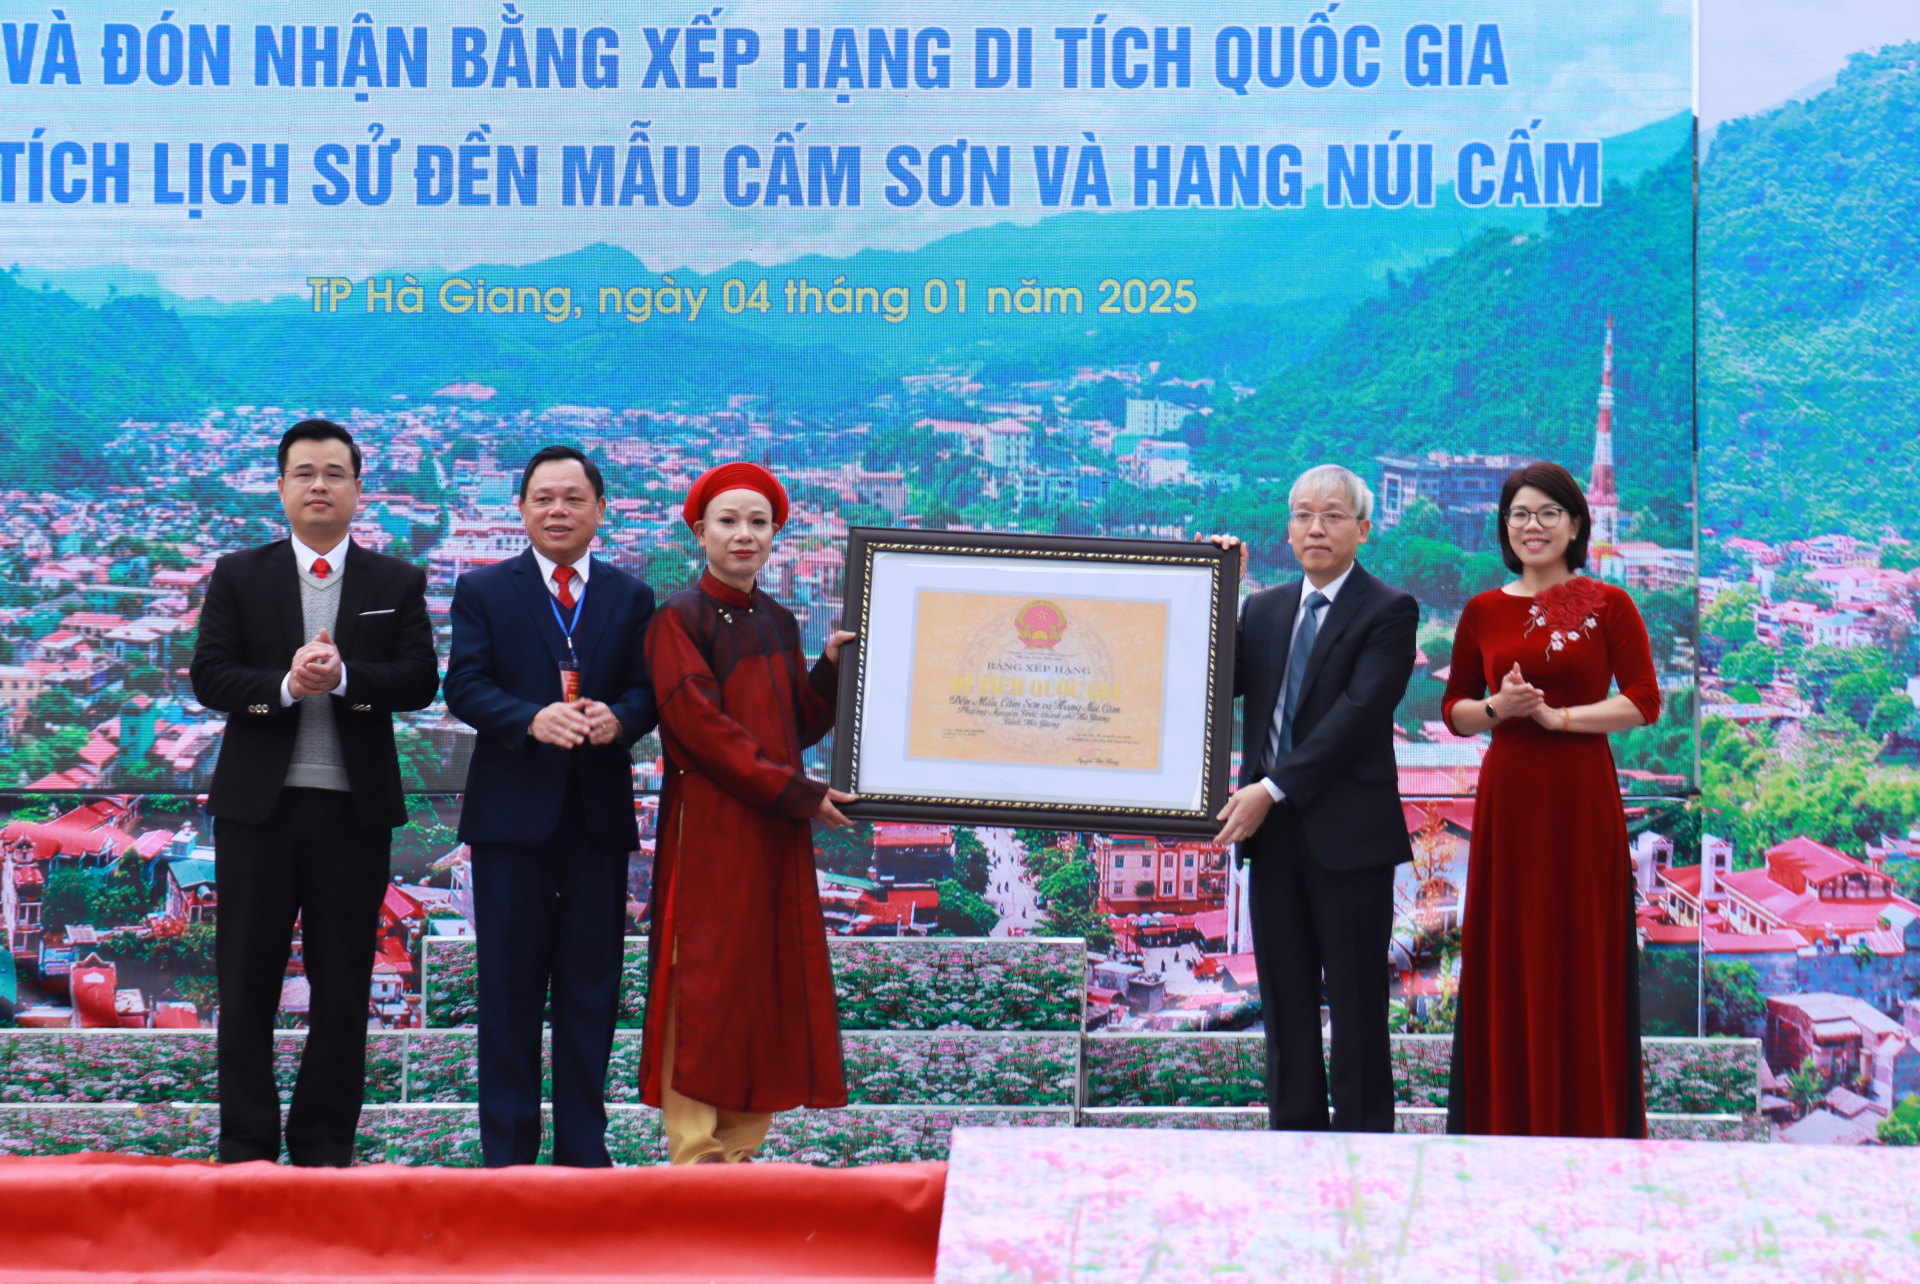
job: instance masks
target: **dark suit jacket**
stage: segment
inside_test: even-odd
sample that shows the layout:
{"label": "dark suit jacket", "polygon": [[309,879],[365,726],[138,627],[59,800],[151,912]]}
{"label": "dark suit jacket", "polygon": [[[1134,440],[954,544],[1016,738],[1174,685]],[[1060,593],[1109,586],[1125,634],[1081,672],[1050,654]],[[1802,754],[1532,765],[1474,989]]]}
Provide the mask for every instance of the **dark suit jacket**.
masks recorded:
{"label": "dark suit jacket", "polygon": [[[1326,613],[1310,655],[1293,724],[1294,748],[1267,773],[1299,814],[1313,857],[1329,869],[1352,870],[1400,863],[1412,858],[1398,790],[1391,717],[1406,689],[1413,669],[1419,609],[1414,597],[1375,578],[1357,565]],[[1242,611],[1236,653],[1235,694],[1245,697],[1242,786],[1257,785],[1283,683],[1304,580],[1250,595]]]}
{"label": "dark suit jacket", "polygon": [[566,750],[539,742],[527,733],[536,713],[562,696],[559,666],[569,654],[550,594],[530,548],[517,558],[463,575],[457,580],[452,608],[452,639],[445,689],[448,710],[479,733],[470,764],[459,834],[464,842],[535,844],[546,841],[558,827],[573,754],[579,757],[587,831],[594,841],[635,851],[639,845],[629,749],[658,724],[657,712],[644,655],[644,637],[654,609],[654,592],[643,581],[596,558],[592,561],[574,642],[581,667],[580,694],[607,703],[622,726],[617,743]]}
{"label": "dark suit jacket", "polygon": [[[304,628],[297,565],[289,539],[221,557],[209,582],[189,674],[198,702],[229,717],[209,797],[211,814],[245,823],[264,823],[274,810],[290,764],[300,716],[300,702],[283,708],[278,692],[296,650],[310,640]],[[395,828],[407,821],[391,713],[424,708],[435,698],[439,675],[421,568],[349,543],[333,637],[346,666],[347,696],[330,696],[356,812],[366,828]]]}

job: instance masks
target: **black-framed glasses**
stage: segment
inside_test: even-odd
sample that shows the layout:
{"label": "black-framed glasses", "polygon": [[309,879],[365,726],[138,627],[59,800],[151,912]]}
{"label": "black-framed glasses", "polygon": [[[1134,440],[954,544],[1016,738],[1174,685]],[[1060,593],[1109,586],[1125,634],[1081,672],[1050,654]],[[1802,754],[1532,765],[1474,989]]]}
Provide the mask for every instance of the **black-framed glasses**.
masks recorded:
{"label": "black-framed glasses", "polygon": [[1550,505],[1537,510],[1522,508],[1510,508],[1504,516],[1508,526],[1515,529],[1523,528],[1536,519],[1543,529],[1551,530],[1559,526],[1567,515],[1567,510],[1561,507]]}

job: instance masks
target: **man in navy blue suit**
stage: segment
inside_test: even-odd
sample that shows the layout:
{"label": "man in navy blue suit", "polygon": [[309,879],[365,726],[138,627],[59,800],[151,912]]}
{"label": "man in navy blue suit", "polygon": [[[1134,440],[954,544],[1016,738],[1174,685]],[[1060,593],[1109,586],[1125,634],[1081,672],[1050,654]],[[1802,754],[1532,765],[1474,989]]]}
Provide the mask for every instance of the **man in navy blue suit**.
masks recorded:
{"label": "man in navy blue suit", "polygon": [[639,847],[629,749],[658,722],[642,648],[655,597],[645,582],[587,553],[607,510],[603,478],[594,463],[574,447],[550,446],[535,453],[523,472],[519,508],[532,547],[517,558],[466,574],[456,582],[445,698],[451,712],[479,732],[469,769],[459,834],[471,851],[479,972],[479,1094],[483,1156],[487,1167],[534,1163],[540,1145],[541,1025],[551,986],[555,1164],[606,1167],[604,1084],[614,1033],[625,929],[628,855]]}

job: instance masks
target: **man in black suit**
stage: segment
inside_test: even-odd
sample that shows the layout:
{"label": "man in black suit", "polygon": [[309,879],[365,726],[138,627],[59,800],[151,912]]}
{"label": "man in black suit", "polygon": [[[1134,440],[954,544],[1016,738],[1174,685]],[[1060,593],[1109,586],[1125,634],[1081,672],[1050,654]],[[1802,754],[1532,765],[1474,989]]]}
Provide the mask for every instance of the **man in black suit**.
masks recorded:
{"label": "man in black suit", "polygon": [[455,586],[446,694],[449,711],[479,732],[470,765],[459,833],[471,850],[479,988],[478,1078],[482,1152],[487,1167],[534,1163],[540,1147],[541,1023],[551,995],[555,1165],[606,1167],[604,1086],[614,1036],[625,933],[629,856],[639,845],[629,750],[658,723],[643,647],[655,597],[644,581],[589,553],[607,509],[603,477],[592,461],[572,446],[549,446],[535,453],[523,471],[519,507],[531,546],[518,557],[462,575]]}
{"label": "man in black suit", "polygon": [[[1391,718],[1412,674],[1419,609],[1415,599],[1369,575],[1355,560],[1369,533],[1373,496],[1361,478],[1334,464],[1303,473],[1289,494],[1289,542],[1306,573],[1305,580],[1252,594],[1243,606],[1236,657],[1235,694],[1243,696],[1245,736],[1240,787],[1220,814],[1222,843],[1237,843],[1250,866],[1250,904],[1267,1042],[1270,1124],[1276,1130],[1392,1131],[1395,1120],[1388,1015],[1394,868],[1412,857],[1398,791]],[[1330,1121],[1320,1019],[1323,985],[1332,1025]]]}
{"label": "man in black suit", "polygon": [[407,819],[390,714],[429,705],[439,684],[422,570],[353,544],[347,534],[360,498],[361,453],[345,428],[314,418],[289,428],[278,447],[279,491],[293,537],[221,557],[209,582],[190,672],[197,700],[229,717],[207,807],[214,818],[220,897],[216,944],[219,997],[218,1055],[222,1161],[277,1160],[281,1144],[279,1098],[274,1076],[273,1031],[296,917],[301,924],[305,975],[310,987],[309,1031],[286,1123],[286,1152],[294,1165],[350,1165],[362,1102],[371,975],[379,910],[389,878],[391,831]]}

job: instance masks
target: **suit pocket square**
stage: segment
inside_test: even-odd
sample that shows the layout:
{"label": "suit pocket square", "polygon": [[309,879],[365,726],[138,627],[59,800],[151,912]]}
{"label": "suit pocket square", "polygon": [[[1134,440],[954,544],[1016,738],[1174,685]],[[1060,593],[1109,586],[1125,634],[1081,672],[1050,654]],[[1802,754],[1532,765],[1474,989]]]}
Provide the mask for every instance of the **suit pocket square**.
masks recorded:
{"label": "suit pocket square", "polygon": [[371,610],[363,611],[359,613],[362,617],[369,616],[390,615],[395,613],[396,608],[384,608],[386,609]]}

